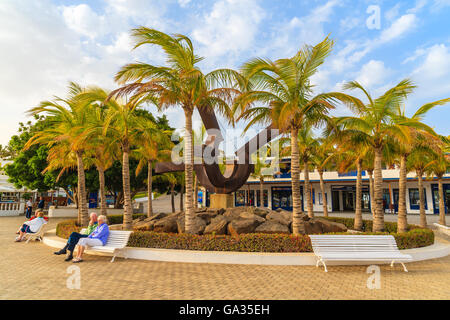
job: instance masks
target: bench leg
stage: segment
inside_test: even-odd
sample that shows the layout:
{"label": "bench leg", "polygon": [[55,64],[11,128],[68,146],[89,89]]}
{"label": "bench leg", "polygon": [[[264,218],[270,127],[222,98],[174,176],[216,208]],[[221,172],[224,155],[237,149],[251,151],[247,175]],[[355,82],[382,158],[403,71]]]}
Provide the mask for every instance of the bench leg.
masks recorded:
{"label": "bench leg", "polygon": [[325,262],[320,258],[317,262],[316,265],[317,268],[319,265],[319,263],[322,263],[324,267],[324,271],[327,272],[328,272]]}
{"label": "bench leg", "polygon": [[116,255],[117,254],[114,254],[111,261],[110,260],[111,263],[114,262]]}
{"label": "bench leg", "polygon": [[409,272],[408,271],[404,263],[403,262],[399,262],[401,263],[403,267],[405,272]]}
{"label": "bench leg", "polygon": [[390,266],[393,267],[394,265],[395,260],[392,261]]}

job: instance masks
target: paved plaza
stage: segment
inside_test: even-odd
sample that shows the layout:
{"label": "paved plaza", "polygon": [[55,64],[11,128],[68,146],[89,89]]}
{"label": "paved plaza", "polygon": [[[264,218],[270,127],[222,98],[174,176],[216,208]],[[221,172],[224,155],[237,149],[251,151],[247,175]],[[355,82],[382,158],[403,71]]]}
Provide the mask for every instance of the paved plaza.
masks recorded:
{"label": "paved plaza", "polygon": [[[0,299],[245,299],[450,299],[450,255],[444,258],[408,264],[409,273],[403,272],[401,266],[397,264],[393,270],[387,265],[381,266],[381,289],[367,289],[368,274],[365,266],[330,266],[328,274],[313,266],[272,266],[172,263],[118,259],[113,263],[106,257],[86,255],[84,263],[76,264],[64,262],[62,257],[53,254],[54,249],[36,241],[28,243],[14,243],[15,231],[23,221],[23,217],[1,217],[0,222]],[[68,289],[66,283],[70,275],[67,271],[68,266],[79,266],[81,274],[81,289]],[[58,220],[52,218],[47,229],[55,227]]]}

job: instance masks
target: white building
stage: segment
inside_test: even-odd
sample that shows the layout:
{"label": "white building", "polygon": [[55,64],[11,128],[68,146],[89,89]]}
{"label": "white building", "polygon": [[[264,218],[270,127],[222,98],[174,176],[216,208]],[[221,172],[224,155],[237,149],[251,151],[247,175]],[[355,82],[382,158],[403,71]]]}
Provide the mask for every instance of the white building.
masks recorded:
{"label": "white building", "polygon": [[26,191],[23,189],[16,189],[13,184],[8,182],[8,177],[2,169],[3,166],[10,162],[6,161],[0,160],[0,216],[16,216],[22,214],[24,211],[24,201],[20,198],[21,193]]}
{"label": "white building", "polygon": [[[355,211],[356,171],[340,174],[334,170],[330,172],[324,172],[325,192],[329,212]],[[264,206],[273,209],[281,208],[292,211],[292,193],[290,169],[290,163],[286,162],[281,169],[281,173],[264,179]],[[399,179],[399,169],[386,169],[382,171],[383,177],[383,194],[385,212],[398,211]],[[235,206],[243,206],[247,204],[259,206],[260,181],[256,179],[249,178],[246,184],[234,193],[235,201]],[[424,177],[425,201],[425,209],[427,214],[439,214],[438,191],[437,179]],[[417,180],[415,173],[408,173],[407,178],[406,204],[408,214],[419,214],[419,196]],[[323,197],[320,187],[319,173],[315,171],[309,173],[313,206],[314,211],[319,212],[323,211],[322,201]],[[365,170],[362,174],[363,185],[362,204],[363,211],[369,212],[371,208],[369,188],[369,176]],[[444,192],[446,204],[446,213],[449,213],[450,195],[450,172],[444,176]],[[303,196],[304,176],[301,172],[300,177],[301,184],[300,191]],[[207,194],[202,200],[204,205],[208,205],[209,198]],[[303,209],[306,205],[302,197]]]}

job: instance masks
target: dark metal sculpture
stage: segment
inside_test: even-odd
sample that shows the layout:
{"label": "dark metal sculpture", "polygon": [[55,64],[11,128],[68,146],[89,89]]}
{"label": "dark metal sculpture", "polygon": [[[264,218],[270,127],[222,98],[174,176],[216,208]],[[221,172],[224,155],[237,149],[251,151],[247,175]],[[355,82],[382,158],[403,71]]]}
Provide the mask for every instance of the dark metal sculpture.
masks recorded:
{"label": "dark metal sculpture", "polygon": [[[227,165],[224,174],[221,173],[218,163],[218,146],[224,140],[220,130],[218,122],[214,112],[207,108],[199,108],[199,113],[208,134],[205,144],[194,150],[194,154],[206,154],[212,156],[206,161],[202,161],[202,164],[194,164],[194,169],[196,173],[199,183],[206,188],[209,192],[223,194],[231,193],[239,189],[247,180],[250,174],[254,172],[254,165],[250,163],[250,155],[269,142],[279,134],[274,134],[272,125],[259,133],[236,152],[237,159],[232,165]],[[155,173],[160,173],[184,171],[184,164],[175,164],[171,162],[164,162],[162,163],[157,163],[155,169]],[[211,130],[214,134],[210,135]]]}

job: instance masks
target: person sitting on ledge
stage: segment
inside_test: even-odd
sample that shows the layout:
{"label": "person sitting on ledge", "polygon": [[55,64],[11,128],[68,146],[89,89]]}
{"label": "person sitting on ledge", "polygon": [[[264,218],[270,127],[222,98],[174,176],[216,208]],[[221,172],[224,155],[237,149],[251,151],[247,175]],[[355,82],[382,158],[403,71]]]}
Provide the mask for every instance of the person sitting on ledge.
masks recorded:
{"label": "person sitting on ledge", "polygon": [[76,232],[72,232],[68,239],[68,240],[65,246],[60,250],[53,253],[56,255],[66,254],[68,250],[69,252],[68,254],[64,261],[69,261],[73,259],[73,252],[75,248],[75,247],[81,238],[85,238],[89,236],[95,229],[98,226],[97,215],[94,211],[90,215],[90,220],[88,226],[85,231],[84,234]]}
{"label": "person sitting on ledge", "polygon": [[[35,215],[34,215],[27,221],[35,220],[33,219],[37,218],[37,214],[43,210],[38,209],[35,211]],[[20,231],[22,227],[21,225],[16,233],[16,234],[20,234]],[[49,218],[45,216],[43,217],[48,223]]]}
{"label": "person sitting on ledge", "polygon": [[104,246],[107,242],[109,234],[109,228],[106,222],[106,216],[100,215],[98,218],[98,225],[95,229],[89,236],[85,238],[81,238],[78,242],[78,247],[77,256],[72,261],[75,263],[83,262],[82,257],[84,251],[88,246],[92,247],[97,246]]}
{"label": "person sitting on ledge", "polygon": [[36,214],[36,218],[25,222],[19,231],[19,235],[16,239],[15,241],[18,242],[22,241],[23,237],[28,233],[35,233],[40,230],[40,229],[43,225],[47,223],[47,221],[43,218],[44,214],[44,212],[39,210]]}

